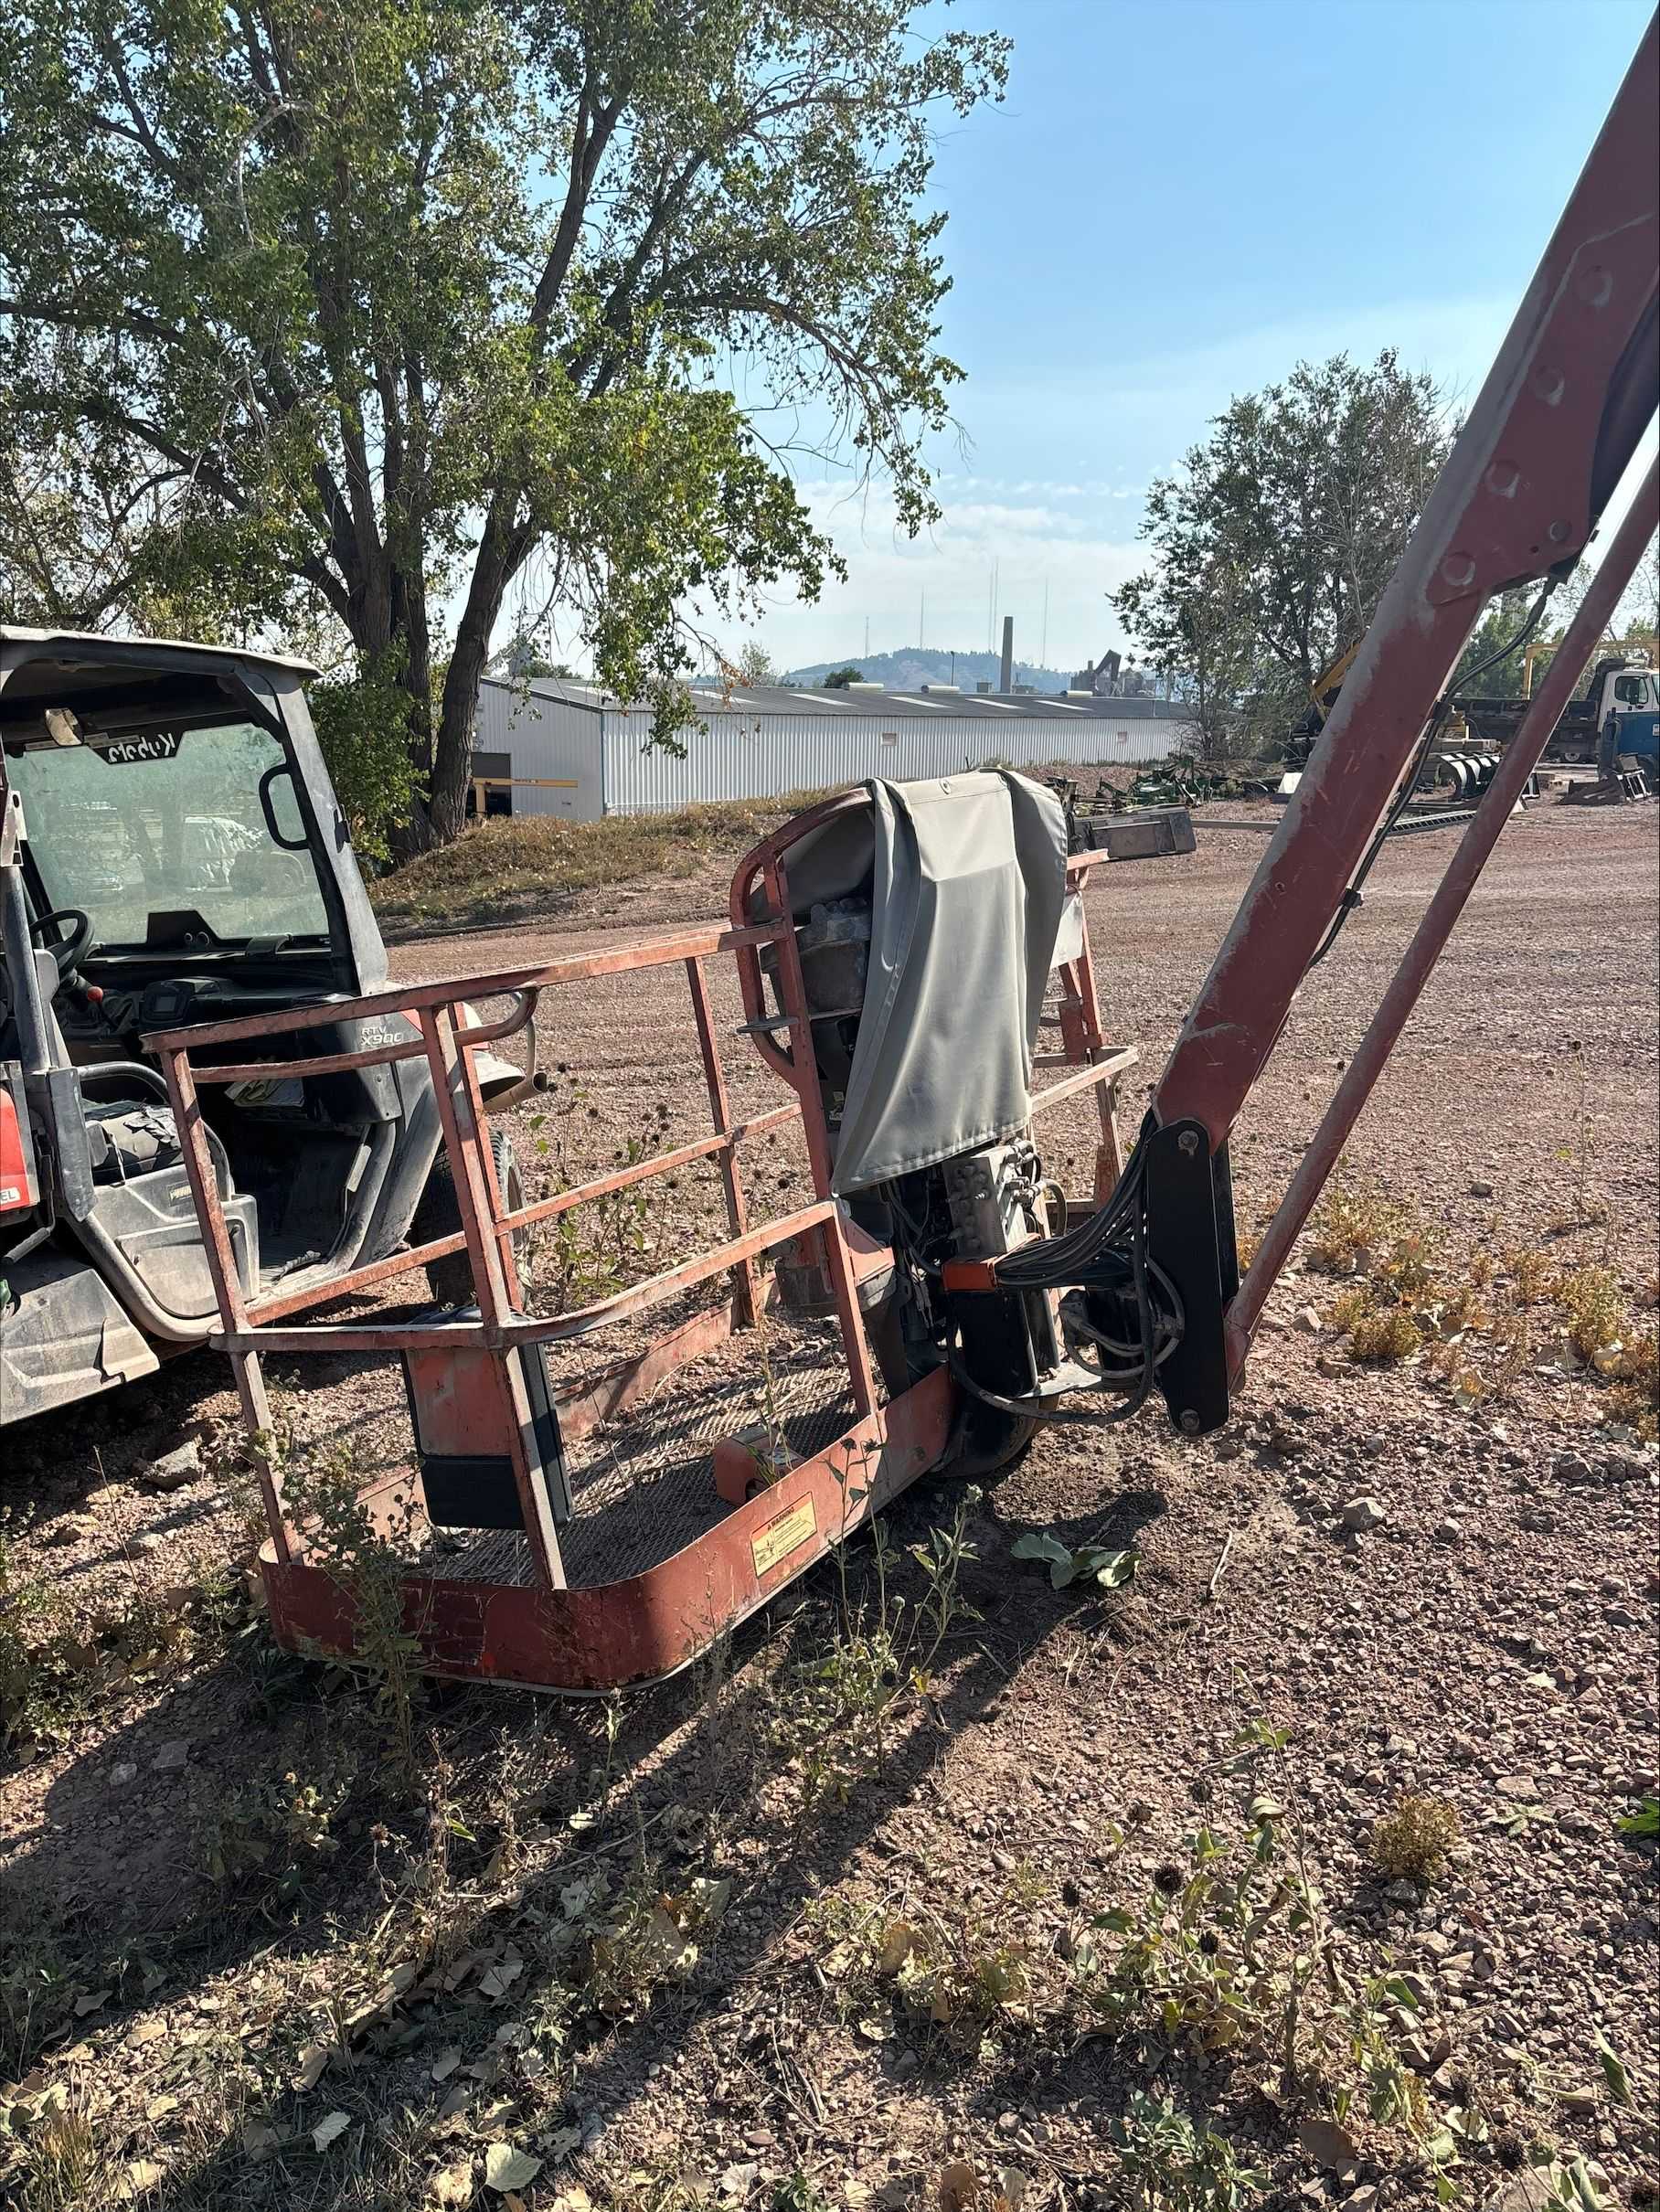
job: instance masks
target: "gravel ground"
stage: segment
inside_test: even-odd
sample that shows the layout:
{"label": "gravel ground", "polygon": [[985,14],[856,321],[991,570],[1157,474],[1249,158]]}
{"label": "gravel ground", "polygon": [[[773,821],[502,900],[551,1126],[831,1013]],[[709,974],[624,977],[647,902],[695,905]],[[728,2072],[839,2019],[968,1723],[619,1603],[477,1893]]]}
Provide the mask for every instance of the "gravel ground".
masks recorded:
{"label": "gravel ground", "polygon": [[[445,1913],[531,1959],[510,1996],[427,1977],[320,2086],[292,2089],[296,2048],[353,1962],[380,1961],[419,1882],[399,1872],[410,1826],[352,1798],[315,1884],[250,1924],[207,1877],[216,1820],[240,1792],[325,1770],[372,1792],[380,1725],[367,1696],[268,1655],[258,1623],[183,1629],[154,1651],[102,1661],[90,1713],[0,1774],[0,1861],[17,1960],[49,1930],[59,2002],[38,2080],[64,2082],[110,2161],[99,2187],[51,2196],[28,2164],[0,2167],[26,2207],[137,2198],[168,2206],[463,2204],[430,2177],[500,2135],[548,2162],[525,2202],[674,2207],[700,2175],[724,2204],[969,2204],[952,2162],[1018,2168],[1028,2205],[1086,2206],[1112,2175],[1102,2127],[1137,2082],[1220,2117],[1277,2195],[1361,2211],[1428,2196],[1421,2164],[1367,2128],[1339,2174],[1224,2053],[1197,2065],[1013,2015],[973,2051],[920,2030],[889,1986],[851,1997],[845,1930],[868,1915],[1008,1933],[1051,1975],[1091,1917],[1210,1828],[1237,1831],[1253,1792],[1277,1799],[1350,1962],[1395,1959],[1421,1994],[1424,2040],[1449,2037],[1432,2093],[1492,2122],[1464,2164],[1465,2199],[1531,2203],[1505,2167],[1535,2141],[1583,2151],[1621,2200],[1655,2189],[1655,1858],[1614,1826],[1657,1781],[1655,1452],[1604,1422],[1604,1390],[1564,1362],[1549,1325],[1501,1398],[1465,1410],[1424,1367],[1357,1367],[1323,1318],[1338,1289],[1302,1260],[1273,1296],[1232,1429],[1192,1445],[1148,1413],[1124,1432],[1053,1431],[972,1508],[963,1590],[982,1618],[959,1624],[871,1767],[803,1813],[801,1662],[825,1649],[845,1601],[826,1567],[740,1635],[726,1667],[631,1700],[610,1728],[590,1710],[472,1692],[431,1704],[424,1792],[463,1809]],[[1541,806],[1510,827],[1355,1137],[1345,1174],[1418,1206],[1453,1257],[1537,1248],[1558,1268],[1606,1263],[1635,1318],[1656,1273],[1656,809],[1596,814]],[[247,1501],[212,1442],[231,1410],[221,1366],[206,1355],[8,1441],[9,1571],[87,1617],[142,1597],[165,1616],[179,1588],[241,1550]],[[532,2067],[536,1944],[575,1865],[686,1825],[732,1892],[680,1980]],[[569,988],[543,1020],[543,1062],[566,1070],[516,1133],[532,1192],[607,1164],[632,1137],[698,1135],[708,1124],[683,978],[670,970]],[[1234,1142],[1244,1219],[1271,1207],[1452,845],[1440,833],[1390,846],[1333,958],[1311,978]],[[1263,846],[1260,835],[1203,832],[1196,856],[1098,872],[1089,916],[1108,1032],[1140,1047],[1149,1084]],[[401,946],[399,977],[503,969],[722,911],[725,881],[712,877],[580,899],[551,924]],[[1454,1806],[1463,1839],[1437,1883],[1388,1885],[1367,1860],[1372,1822],[1410,1792]],[[358,1362],[271,1363],[303,1436],[374,1428],[384,1396]],[[1140,1551],[1130,1596],[1054,1592],[1008,1550],[1028,1528]],[[692,1174],[618,1227],[640,1266],[708,1236],[714,1177]],[[762,1149],[751,1187],[782,1211],[802,1190],[800,1157],[783,1138]],[[158,1494],[141,1472],[199,1423],[208,1443],[197,1479]],[[891,1516],[905,1543],[950,1518],[952,1492],[923,1484]],[[777,1094],[738,1042],[730,1067],[739,1110]],[[1048,1154],[1088,1165],[1088,1119],[1058,1113]],[[1600,2087],[1599,2032],[1632,2069],[1631,2110]],[[434,2064],[484,2042],[462,2106]],[[1243,1725],[1286,1738],[1240,1767]],[[13,2047],[33,2058],[16,1989],[5,1983]],[[712,969],[721,1022],[738,1021],[736,992]],[[347,2119],[322,2148],[309,2132],[336,2109]],[[849,1574],[870,1603],[868,1547]]]}

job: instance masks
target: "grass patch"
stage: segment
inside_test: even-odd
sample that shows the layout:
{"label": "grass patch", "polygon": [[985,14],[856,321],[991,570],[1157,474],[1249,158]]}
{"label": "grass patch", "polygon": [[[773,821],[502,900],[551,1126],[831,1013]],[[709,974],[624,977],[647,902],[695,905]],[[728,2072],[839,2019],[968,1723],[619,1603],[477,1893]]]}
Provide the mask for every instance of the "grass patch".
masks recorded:
{"label": "grass patch", "polygon": [[692,876],[716,861],[736,862],[743,851],[793,815],[827,796],[823,791],[798,791],[769,798],[698,804],[671,813],[611,816],[590,824],[546,816],[497,817],[469,827],[451,845],[420,856],[370,886],[371,899],[381,921],[434,924],[502,919],[503,901],[548,901],[589,889],[654,877]]}

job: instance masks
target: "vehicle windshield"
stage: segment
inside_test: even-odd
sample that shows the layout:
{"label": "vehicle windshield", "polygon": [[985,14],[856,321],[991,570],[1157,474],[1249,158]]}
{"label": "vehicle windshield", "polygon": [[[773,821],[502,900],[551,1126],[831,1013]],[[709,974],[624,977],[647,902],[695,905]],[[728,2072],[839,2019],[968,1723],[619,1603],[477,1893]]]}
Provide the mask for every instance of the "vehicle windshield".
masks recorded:
{"label": "vehicle windshield", "polygon": [[280,768],[269,788],[272,813],[283,840],[303,836],[303,822],[282,749],[272,734],[245,720],[208,727],[128,733],[116,739],[35,749],[7,756],[6,774],[22,796],[29,848],[50,907],[80,909],[90,918],[92,942],[104,949],[183,947],[196,950],[273,937],[327,937],[330,924],[310,850],[288,850],[273,837],[259,796],[262,777]]}

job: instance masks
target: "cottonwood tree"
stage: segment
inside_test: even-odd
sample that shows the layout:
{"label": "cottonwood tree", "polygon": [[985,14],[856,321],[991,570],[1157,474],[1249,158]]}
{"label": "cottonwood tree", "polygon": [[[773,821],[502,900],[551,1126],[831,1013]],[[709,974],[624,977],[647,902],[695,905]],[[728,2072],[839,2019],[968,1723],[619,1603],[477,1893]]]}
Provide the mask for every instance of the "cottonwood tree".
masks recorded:
{"label": "cottonwood tree", "polygon": [[1522,692],[1527,627],[1538,598],[1538,586],[1531,585],[1498,593],[1489,604],[1463,653],[1449,688],[1455,692],[1468,690],[1483,697],[1516,697]]}
{"label": "cottonwood tree", "polygon": [[154,512],[122,535],[112,611],[162,580],[178,604],[194,591],[245,627],[326,615],[350,635],[375,713],[395,693],[400,739],[427,793],[406,828],[410,845],[452,836],[463,822],[476,690],[508,592],[529,584],[579,632],[599,681],[654,704],[665,737],[687,717],[676,679],[703,658],[684,618],[688,603],[733,618],[783,580],[811,599],[838,563],[793,489],[785,449],[793,440],[890,478],[901,524],[912,532],[935,515],[920,449],[960,372],[937,348],[942,217],[918,211],[931,165],[931,119],[999,92],[1006,47],[997,37],[920,31],[915,0],[364,0],[347,9],[302,0],[19,0],[0,23],[0,438],[73,507],[97,507],[143,484]]}
{"label": "cottonwood tree", "polygon": [[[1195,561],[1190,571],[1195,585],[1190,594],[1178,601],[1165,590],[1161,571],[1131,580],[1117,594],[1109,595],[1127,627],[1164,675],[1170,697],[1182,706],[1197,736],[1199,755],[1209,760],[1228,757],[1240,746],[1244,702],[1250,693],[1254,665],[1243,583],[1226,560]],[[1144,674],[1131,669],[1123,678],[1125,697],[1144,688]],[[1172,542],[1186,542],[1186,533],[1178,528]]]}
{"label": "cottonwood tree", "polygon": [[1432,379],[1403,371],[1393,351],[1365,367],[1341,355],[1320,366],[1300,363],[1285,381],[1233,400],[1175,473],[1150,485],[1142,533],[1153,548],[1153,565],[1112,598],[1131,636],[1155,661],[1220,701],[1229,692],[1239,726],[1258,737],[1282,729],[1306,707],[1316,676],[1363,633],[1449,448],[1452,427]]}

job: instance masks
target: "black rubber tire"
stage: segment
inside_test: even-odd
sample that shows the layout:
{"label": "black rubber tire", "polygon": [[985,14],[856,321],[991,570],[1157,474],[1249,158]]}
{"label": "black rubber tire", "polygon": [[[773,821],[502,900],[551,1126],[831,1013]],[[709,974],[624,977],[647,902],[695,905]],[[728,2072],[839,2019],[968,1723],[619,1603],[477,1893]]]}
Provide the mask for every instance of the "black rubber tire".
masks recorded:
{"label": "black rubber tire", "polygon": [[938,1472],[952,1481],[987,1479],[1016,1464],[1027,1452],[1041,1423],[1034,1418],[1010,1413],[965,1395],[952,1450]]}
{"label": "black rubber tire", "polygon": [[[447,1156],[442,1151],[435,1161],[411,1223],[409,1241],[417,1245],[460,1231],[463,1218]],[[428,1264],[425,1271],[433,1303],[448,1308],[474,1304],[476,1294],[469,1255],[464,1250]],[[505,1132],[498,1129],[490,1132],[493,1158],[505,1207],[510,1210],[524,1203],[522,1177],[512,1144]]]}

